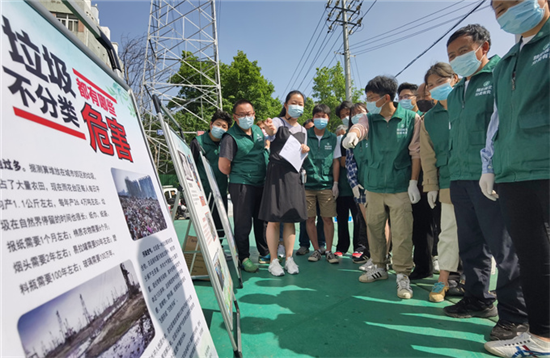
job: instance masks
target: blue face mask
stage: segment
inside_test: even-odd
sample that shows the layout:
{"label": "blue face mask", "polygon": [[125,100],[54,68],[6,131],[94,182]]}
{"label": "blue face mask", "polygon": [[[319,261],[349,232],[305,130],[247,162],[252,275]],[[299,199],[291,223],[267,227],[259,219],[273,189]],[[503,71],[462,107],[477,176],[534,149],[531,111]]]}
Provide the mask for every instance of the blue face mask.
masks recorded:
{"label": "blue face mask", "polygon": [[542,9],[536,0],[526,0],[512,7],[508,8],[506,12],[496,19],[502,30],[512,34],[520,35],[534,28],[542,21],[545,12],[543,7]]}
{"label": "blue face mask", "polygon": [[477,50],[466,53],[462,55],[458,56],[449,63],[453,67],[454,72],[463,77],[469,77],[475,73],[479,68],[481,64],[481,60],[477,59],[476,52],[482,47],[480,46]]}
{"label": "blue face mask", "polygon": [[303,106],[295,105],[289,105],[288,108],[288,113],[292,118],[296,118],[300,117],[303,113],[304,108]]}
{"label": "blue face mask", "polygon": [[365,115],[364,113],[361,113],[357,114],[353,116],[351,122],[352,120],[352,124],[357,124],[360,118]]}
{"label": "blue face mask", "polygon": [[412,110],[414,107],[411,102],[413,101],[410,99],[404,99],[400,101],[399,102],[400,106],[405,109],[410,110]]}
{"label": "blue face mask", "polygon": [[221,139],[223,135],[223,134],[227,131],[219,127],[215,126],[213,126],[211,130],[211,132],[212,136],[218,139]]}
{"label": "blue face mask", "polygon": [[447,82],[430,90],[431,97],[434,99],[439,101],[446,100],[448,96],[453,89],[449,82]]}
{"label": "blue face mask", "polygon": [[239,118],[239,122],[238,124],[241,129],[246,130],[250,129],[252,126],[254,122],[254,117],[252,116],[245,116],[247,117],[243,117]]}
{"label": "blue face mask", "polygon": [[328,119],[324,118],[314,118],[314,126],[319,130],[325,129],[328,123]]}
{"label": "blue face mask", "polygon": [[343,118],[342,121],[344,126],[349,127],[349,122],[350,120],[348,115],[347,117]]}
{"label": "blue face mask", "polygon": [[380,101],[381,98],[377,100],[370,102],[366,102],[367,111],[371,114],[378,114],[380,113],[383,106],[383,104],[381,107],[377,107],[377,102]]}

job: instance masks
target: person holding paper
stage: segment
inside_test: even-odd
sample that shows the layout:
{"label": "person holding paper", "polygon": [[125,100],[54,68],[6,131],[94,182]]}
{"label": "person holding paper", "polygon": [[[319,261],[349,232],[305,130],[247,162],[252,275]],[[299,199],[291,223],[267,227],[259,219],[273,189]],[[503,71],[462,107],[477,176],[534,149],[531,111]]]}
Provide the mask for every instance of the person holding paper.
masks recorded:
{"label": "person holding paper", "polygon": [[287,96],[282,110],[278,118],[265,120],[265,129],[271,142],[269,160],[263,194],[263,199],[260,207],[259,218],[268,222],[266,234],[271,260],[268,270],[274,276],[281,276],[285,273],[277,257],[280,228],[280,223],[284,223],[283,238],[286,258],[284,268],[290,274],[299,274],[299,269],[293,259],[293,251],[295,240],[295,223],[304,221],[307,217],[304,183],[305,176],[301,168],[304,157],[309,152],[309,148],[306,144],[306,130],[296,120],[302,115],[305,99],[304,95],[298,91],[292,91]]}
{"label": "person holding paper", "polygon": [[338,159],[340,155],[337,146],[337,139],[335,135],[326,129],[331,111],[326,104],[317,104],[313,110],[314,127],[307,131],[307,142],[311,152],[303,164],[307,174],[306,191],[306,196],[308,217],[306,227],[308,235],[314,248],[314,252],[309,256],[308,261],[315,262],[321,259],[322,252],[318,242],[315,220],[317,215],[315,204],[319,203],[320,213],[324,224],[326,243],[326,249],[325,253],[327,261],[332,264],[340,263],[332,251],[332,246],[334,234],[334,226],[333,219],[336,215],[336,199],[339,193],[338,182],[340,165]]}
{"label": "person holding paper", "polygon": [[[210,130],[201,135],[196,137],[191,141],[190,148],[196,164],[206,197],[207,199],[212,192],[205,169],[199,155],[202,149],[206,158],[209,162],[211,167],[226,210],[228,206],[227,195],[228,181],[228,177],[219,170],[218,164],[220,144],[222,136],[231,126],[233,121],[230,115],[226,112],[218,110],[212,115],[210,126]],[[217,233],[220,238],[224,237],[225,235],[218,211],[217,206],[213,205],[215,198],[211,198],[212,215],[216,226]]]}
{"label": "person holding paper", "polygon": [[244,270],[248,272],[257,272],[259,267],[250,260],[249,237],[253,222],[256,245],[261,258],[265,258],[269,253],[265,237],[265,222],[258,218],[258,214],[261,201],[266,171],[267,153],[264,142],[264,136],[260,128],[254,124],[255,113],[252,105],[248,100],[242,99],[233,104],[233,117],[235,124],[223,135],[220,147],[220,154],[218,162],[220,172],[229,176],[229,183],[228,187],[233,205],[234,227],[234,236],[239,255],[239,259]]}

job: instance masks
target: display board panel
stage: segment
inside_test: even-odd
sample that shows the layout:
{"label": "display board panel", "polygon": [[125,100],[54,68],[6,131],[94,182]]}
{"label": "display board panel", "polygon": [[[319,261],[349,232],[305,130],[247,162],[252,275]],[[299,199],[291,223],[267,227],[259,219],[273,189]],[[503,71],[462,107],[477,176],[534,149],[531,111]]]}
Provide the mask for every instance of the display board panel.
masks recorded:
{"label": "display board panel", "polygon": [[92,57],[62,25],[38,3],[2,2],[2,92],[0,190],[2,244],[1,279],[1,356],[52,357],[216,357],[217,353],[211,337],[178,242],[135,108],[135,101],[128,89]]}

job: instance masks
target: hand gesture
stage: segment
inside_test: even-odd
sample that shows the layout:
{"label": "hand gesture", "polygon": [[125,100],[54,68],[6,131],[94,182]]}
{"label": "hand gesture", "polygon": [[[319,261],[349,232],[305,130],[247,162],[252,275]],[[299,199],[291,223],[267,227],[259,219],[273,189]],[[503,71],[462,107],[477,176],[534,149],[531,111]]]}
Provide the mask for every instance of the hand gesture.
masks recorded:
{"label": "hand gesture", "polygon": [[277,129],[276,128],[271,118],[267,118],[265,121],[265,129],[268,134],[269,135],[271,136],[275,134]]}
{"label": "hand gesture", "polygon": [[301,144],[301,148],[302,154],[308,153],[310,149],[306,144]]}

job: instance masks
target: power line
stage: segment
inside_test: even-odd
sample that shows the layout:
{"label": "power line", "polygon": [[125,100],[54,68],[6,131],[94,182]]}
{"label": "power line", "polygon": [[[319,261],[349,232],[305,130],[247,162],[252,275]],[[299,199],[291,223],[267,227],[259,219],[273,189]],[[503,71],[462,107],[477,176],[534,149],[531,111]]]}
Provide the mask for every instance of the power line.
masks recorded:
{"label": "power line", "polygon": [[360,73],[357,63],[356,56],[354,56],[354,60],[357,72],[357,77],[359,81],[359,87],[362,88],[362,82],[360,77]]}
{"label": "power line", "polygon": [[[321,52],[326,48],[324,47],[319,47],[319,48],[311,63],[302,80],[298,86],[299,89],[303,83],[309,72],[314,66],[319,57]],[[328,31],[323,40],[322,43],[325,44],[327,43],[327,39],[329,33]],[[328,40],[329,41],[331,40],[334,35],[334,32],[332,32],[330,37]],[[305,61],[304,64],[306,63]]]}
{"label": "power line", "polygon": [[475,7],[454,25],[438,39],[430,46],[415,58],[408,64],[398,73],[394,76],[397,77],[408,68],[421,57],[425,54],[438,43],[463,21],[479,8],[485,1],[486,0],[481,0]]}
{"label": "power line", "polygon": [[[391,37],[396,35],[389,35],[389,34],[402,29],[407,26],[415,23],[455,6],[465,1],[465,0],[461,1],[453,4],[442,9],[436,11],[424,16],[405,24],[399,26],[393,29],[381,34],[365,40],[359,42],[355,44],[350,46],[350,49],[355,49],[358,47],[362,47],[370,43],[376,42],[385,38]],[[468,3],[467,5],[453,11],[458,11],[471,6]],[[447,14],[442,16],[448,16],[450,13]],[[374,40],[379,38],[379,40]]]}
{"label": "power line", "polygon": [[[322,21],[327,10],[326,7],[323,13],[322,13],[318,23],[302,55],[288,83],[283,92],[284,93],[286,93],[288,88],[290,85],[293,78],[296,78],[293,76],[297,73],[296,72],[300,66],[300,64],[304,58],[307,51],[316,33],[318,28]],[[311,49],[310,51],[310,55],[311,53],[321,35],[321,31],[319,33],[315,42],[315,43]],[[295,79],[293,84],[293,86],[296,81]]]}
{"label": "power line", "polygon": [[[422,29],[414,33],[411,33],[399,38],[365,49],[356,53],[356,55],[361,55],[393,44],[407,39],[411,38],[420,34],[424,34],[428,31],[448,24],[448,22],[453,20],[462,19],[464,15],[459,16],[455,17],[427,28]],[[490,6],[486,6],[475,11],[474,12],[480,11]]]}

